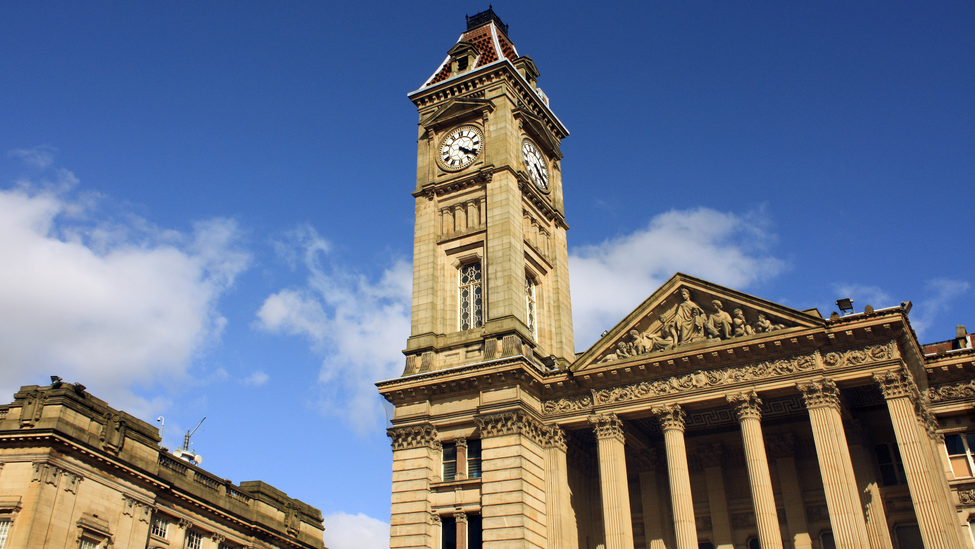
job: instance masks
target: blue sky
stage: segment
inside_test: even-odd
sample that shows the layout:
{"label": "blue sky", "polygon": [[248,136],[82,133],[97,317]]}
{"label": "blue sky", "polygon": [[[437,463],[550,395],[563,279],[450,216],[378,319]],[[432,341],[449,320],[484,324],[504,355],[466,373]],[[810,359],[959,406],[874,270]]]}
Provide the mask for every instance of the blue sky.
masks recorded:
{"label": "blue sky", "polygon": [[[361,7],[318,2],[82,3],[5,2],[0,14],[0,234],[0,389],[9,399],[16,388],[56,374],[149,421],[165,415],[168,446],[207,416],[193,443],[208,469],[237,482],[260,478],[323,510],[331,549],[386,544],[390,456],[383,409],[371,383],[400,373],[408,324],[416,127],[416,111],[406,97],[435,70],[464,28],[464,16],[487,8],[478,3],[404,2]],[[581,351],[678,270],[800,309],[816,307],[828,315],[836,298],[853,297],[858,310],[913,300],[912,323],[923,341],[951,339],[956,323],[975,328],[971,199],[975,169],[975,4],[950,0],[936,3],[583,3],[494,3],[520,53],[534,58],[554,111],[570,130],[563,163],[577,347]]]}

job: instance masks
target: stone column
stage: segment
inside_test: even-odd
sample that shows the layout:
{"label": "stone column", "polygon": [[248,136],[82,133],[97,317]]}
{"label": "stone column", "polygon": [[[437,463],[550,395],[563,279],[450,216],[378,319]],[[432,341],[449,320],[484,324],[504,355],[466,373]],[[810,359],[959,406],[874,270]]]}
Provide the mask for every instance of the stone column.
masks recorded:
{"label": "stone column", "polygon": [[430,522],[432,529],[432,534],[431,538],[432,543],[430,546],[431,549],[441,549],[442,545],[442,520],[439,514],[432,512],[430,514]]}
{"label": "stone column", "polygon": [[655,448],[641,452],[641,456],[650,470],[639,473],[641,499],[642,507],[646,549],[665,549],[663,526],[663,513],[660,507],[660,493],[657,482],[657,472],[659,459]]}
{"label": "stone column", "polygon": [[863,428],[855,421],[854,426],[849,433],[851,442],[850,449],[854,471],[865,512],[866,525],[870,543],[871,549],[894,549],[879,488],[869,447],[865,444]]}
{"label": "stone column", "polygon": [[782,538],[779,526],[761,424],[761,401],[755,391],[726,396],[727,400],[735,409],[741,428],[751,491],[752,495],[760,544],[763,549],[782,549]]}
{"label": "stone column", "polygon": [[708,493],[708,500],[712,526],[713,540],[716,549],[733,549],[733,541],[723,474],[724,446],[718,442],[700,447],[697,450],[705,474]]}
{"label": "stone column", "polygon": [[458,438],[454,440],[456,451],[456,474],[455,478],[458,480],[464,480],[468,478],[467,453],[467,443],[465,438]]}
{"label": "stone column", "polygon": [[652,410],[660,422],[664,434],[671,493],[677,549],[698,549],[698,540],[684,437],[684,423],[686,415],[680,406],[675,404],[659,407]]}
{"label": "stone column", "polygon": [[439,529],[435,529],[431,520],[430,485],[437,470],[441,445],[437,440],[438,433],[432,424],[388,429],[393,451],[392,496],[391,512],[390,547],[396,549],[433,547],[434,539],[439,540]]}
{"label": "stone column", "polygon": [[466,513],[458,511],[453,514],[453,518],[455,519],[456,533],[456,549],[467,549],[468,535],[468,521]]}
{"label": "stone column", "polygon": [[767,451],[770,458],[774,459],[777,468],[789,535],[795,549],[811,549],[811,543],[801,485],[795,463],[795,451],[796,441],[793,433],[782,433],[768,439]]}
{"label": "stone column", "polygon": [[574,513],[570,504],[571,492],[568,484],[567,447],[564,432],[557,424],[549,427],[544,438],[545,459],[546,515],[548,519],[547,528],[548,549],[578,549],[578,537],[572,526]]}
{"label": "stone column", "polygon": [[961,546],[956,520],[949,520],[954,510],[941,509],[937,491],[947,489],[937,483],[925,446],[931,442],[921,435],[916,406],[920,398],[918,389],[908,374],[895,371],[875,374],[873,377],[882,391],[886,400],[906,475],[914,509],[924,544],[926,549],[954,548]]}
{"label": "stone column", "polygon": [[625,440],[622,428],[622,423],[615,414],[589,416],[589,420],[593,425],[596,434],[602,498],[602,504],[606,545],[606,549],[630,549],[634,546],[625,457]]}
{"label": "stone column", "polygon": [[802,395],[810,418],[833,534],[837,549],[862,549],[870,547],[864,516],[842,420],[838,388],[831,379],[796,385]]}

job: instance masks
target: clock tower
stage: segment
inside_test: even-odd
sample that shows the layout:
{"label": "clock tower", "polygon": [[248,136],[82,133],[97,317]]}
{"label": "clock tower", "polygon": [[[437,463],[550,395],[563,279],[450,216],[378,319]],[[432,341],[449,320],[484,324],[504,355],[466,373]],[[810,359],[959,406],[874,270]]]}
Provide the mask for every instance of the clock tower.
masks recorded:
{"label": "clock tower", "polygon": [[562,180],[560,142],[569,133],[551,110],[548,98],[537,85],[539,73],[531,58],[519,55],[508,35],[507,27],[491,9],[467,18],[467,28],[439,66],[420,88],[408,95],[419,111],[417,170],[411,335],[407,343],[405,376],[474,364],[501,358],[522,355],[548,369],[565,369],[574,358],[574,353]]}

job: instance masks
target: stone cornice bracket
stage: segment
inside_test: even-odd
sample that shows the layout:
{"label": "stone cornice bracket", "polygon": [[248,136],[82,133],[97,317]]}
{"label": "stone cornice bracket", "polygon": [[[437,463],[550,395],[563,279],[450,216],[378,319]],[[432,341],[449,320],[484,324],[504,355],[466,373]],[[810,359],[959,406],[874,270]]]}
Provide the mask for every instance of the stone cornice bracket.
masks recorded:
{"label": "stone cornice bracket", "polygon": [[431,424],[423,424],[421,425],[398,428],[391,428],[387,429],[387,434],[390,438],[393,451],[400,450],[425,447],[429,448],[436,449],[438,433],[435,427]]}
{"label": "stone cornice bracket", "polygon": [[466,438],[460,437],[453,440],[454,443],[457,448],[465,448],[465,450],[468,446]]}
{"label": "stone cornice bracket", "polygon": [[684,431],[686,414],[679,404],[673,404],[652,408],[651,413],[657,417],[663,431],[672,430],[677,430]]}
{"label": "stone cornice bracket", "polygon": [[796,386],[802,395],[806,408],[811,408],[830,407],[839,410],[841,405],[839,390],[833,380],[825,378],[818,381],[813,381],[805,383],[798,383]]}
{"label": "stone cornice bracket", "polygon": [[210,536],[213,543],[218,545],[223,543],[226,539],[227,538],[223,535],[218,533],[214,533]]}
{"label": "stone cornice bracket", "polygon": [[453,518],[454,518],[457,524],[465,524],[469,521],[466,513],[460,510],[456,510],[453,514]]}
{"label": "stone cornice bracket", "polygon": [[473,418],[475,423],[482,433],[482,438],[515,434],[519,434],[527,437],[539,444],[544,444],[545,426],[523,411],[519,410],[511,412],[506,412]]}
{"label": "stone cornice bracket", "polygon": [[618,419],[615,413],[601,414],[588,416],[589,423],[593,425],[597,439],[604,439],[617,438],[621,443],[625,442],[625,438],[622,427],[622,421]]}
{"label": "stone cornice bracket", "polygon": [[543,437],[543,446],[546,448],[557,448],[564,452],[567,451],[567,444],[565,431],[557,425],[548,426]]}
{"label": "stone cornice bracket", "polygon": [[188,530],[194,527],[194,523],[185,518],[181,518],[176,525],[181,529]]}
{"label": "stone cornice bracket", "polygon": [[437,526],[440,526],[442,522],[440,515],[436,512],[430,511],[429,516],[430,520],[430,524]]}
{"label": "stone cornice bracket", "polygon": [[873,378],[882,392],[885,399],[904,398],[909,398],[913,403],[917,404],[920,399],[919,391],[913,380],[910,376],[902,372],[892,370],[885,372],[873,374]]}
{"label": "stone cornice bracket", "polygon": [[717,441],[716,443],[708,444],[698,447],[697,452],[703,467],[721,467],[724,463],[724,445]]}
{"label": "stone cornice bracket", "polygon": [[727,395],[726,400],[734,407],[737,419],[741,421],[745,419],[756,419],[760,420],[762,415],[761,408],[763,402],[758,396],[755,390],[741,392],[735,395]]}
{"label": "stone cornice bracket", "polygon": [[794,457],[796,448],[796,440],[793,433],[781,433],[766,439],[766,450],[769,457],[774,459]]}

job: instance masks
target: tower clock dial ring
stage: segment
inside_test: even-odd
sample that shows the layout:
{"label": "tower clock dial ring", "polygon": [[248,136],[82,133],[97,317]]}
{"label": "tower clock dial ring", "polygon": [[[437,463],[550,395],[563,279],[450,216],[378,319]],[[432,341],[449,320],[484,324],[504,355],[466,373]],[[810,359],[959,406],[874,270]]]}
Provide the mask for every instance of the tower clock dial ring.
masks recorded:
{"label": "tower clock dial ring", "polygon": [[441,141],[438,151],[438,161],[444,169],[451,171],[461,170],[471,165],[481,153],[484,140],[481,131],[473,126],[460,126],[449,131]]}
{"label": "tower clock dial ring", "polygon": [[549,177],[547,163],[544,156],[536,145],[529,139],[525,139],[522,144],[522,151],[526,169],[533,183],[542,191],[548,192],[549,188]]}

